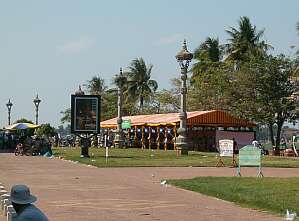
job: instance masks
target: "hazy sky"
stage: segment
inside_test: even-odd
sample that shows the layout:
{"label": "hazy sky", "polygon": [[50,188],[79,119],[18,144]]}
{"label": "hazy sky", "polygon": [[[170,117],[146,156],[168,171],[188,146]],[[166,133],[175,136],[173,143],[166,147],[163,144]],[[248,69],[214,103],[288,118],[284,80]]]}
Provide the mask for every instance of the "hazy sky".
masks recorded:
{"label": "hazy sky", "polygon": [[152,78],[157,80],[159,84],[159,89],[169,88],[169,78],[179,76],[179,69],[174,57],[181,47],[182,40],[186,37],[189,50],[193,51],[207,36],[218,37],[223,44],[228,37],[224,30],[232,26],[236,27],[239,16],[248,16],[259,30],[265,28],[265,38],[275,49],[275,53],[291,54],[290,45],[299,46],[299,37],[296,33],[295,25],[299,18],[299,1],[293,0],[252,0],[248,1],[242,0],[191,0],[187,1],[167,0],[131,0],[121,1],[111,0],[107,1],[97,0],[42,0],[10,1],[0,0],[0,94],[0,126],[7,125],[7,109],[5,105],[10,97],[13,103],[12,112],[12,121],[24,117],[34,121],[34,109],[33,98],[38,94],[42,101],[40,105],[40,123],[50,122],[54,127],[60,124],[61,111],[70,106],[70,95],[82,84],[95,75],[103,77],[109,86],[112,76],[117,73],[120,67],[126,68],[135,57],[143,57],[147,63],[153,63]]}

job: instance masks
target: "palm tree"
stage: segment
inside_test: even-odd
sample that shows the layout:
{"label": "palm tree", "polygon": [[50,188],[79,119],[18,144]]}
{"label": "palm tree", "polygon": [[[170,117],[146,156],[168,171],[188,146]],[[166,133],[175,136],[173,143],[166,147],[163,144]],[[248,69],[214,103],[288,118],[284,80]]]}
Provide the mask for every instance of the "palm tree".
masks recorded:
{"label": "palm tree", "polygon": [[265,43],[265,41],[261,41],[261,37],[264,35],[264,30],[258,31],[256,27],[252,25],[249,18],[244,16],[245,17],[240,17],[238,29],[233,27],[229,28],[231,29],[225,31],[230,35],[230,39],[228,39],[229,43],[225,46],[228,54],[228,60],[243,61],[247,58],[249,54],[257,55],[265,53],[268,49],[272,48],[271,46]]}
{"label": "palm tree", "polygon": [[212,38],[208,37],[199,47],[195,49],[194,53],[194,57],[198,62],[194,64],[192,69],[193,75],[193,77],[203,72],[205,72],[207,68],[212,64],[210,63],[216,63],[221,61],[224,53],[224,49],[222,45],[219,44],[219,39],[217,38]]}
{"label": "palm tree", "polygon": [[103,95],[107,89],[107,85],[106,87],[104,79],[99,76],[93,76],[92,79],[87,81],[87,84],[84,84],[88,91],[91,95]]}
{"label": "palm tree", "polygon": [[[299,36],[299,20],[296,25],[297,33]],[[299,49],[297,52],[297,55],[299,55]],[[299,73],[298,72],[298,74],[299,74]]]}
{"label": "palm tree", "polygon": [[219,44],[219,40],[220,39],[216,38],[207,37],[205,41],[196,49],[195,48],[194,57],[196,59],[201,60],[204,58],[209,60],[213,62],[218,62],[222,59],[223,53],[223,47]]}
{"label": "palm tree", "polygon": [[140,109],[142,110],[145,98],[148,98],[148,96],[156,91],[158,87],[158,83],[156,81],[151,79],[151,73],[153,66],[154,65],[150,65],[147,67],[143,59],[144,58],[135,58],[131,63],[129,67],[128,78],[128,86],[127,90],[128,96],[132,98],[133,99],[139,99],[140,105]]}

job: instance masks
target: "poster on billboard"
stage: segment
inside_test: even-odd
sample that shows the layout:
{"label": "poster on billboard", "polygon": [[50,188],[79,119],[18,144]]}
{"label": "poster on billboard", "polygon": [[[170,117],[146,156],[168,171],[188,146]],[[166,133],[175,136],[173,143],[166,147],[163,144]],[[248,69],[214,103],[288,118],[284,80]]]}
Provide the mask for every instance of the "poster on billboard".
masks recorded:
{"label": "poster on billboard", "polygon": [[96,134],[100,133],[100,96],[94,95],[71,95],[71,132],[73,133]]}

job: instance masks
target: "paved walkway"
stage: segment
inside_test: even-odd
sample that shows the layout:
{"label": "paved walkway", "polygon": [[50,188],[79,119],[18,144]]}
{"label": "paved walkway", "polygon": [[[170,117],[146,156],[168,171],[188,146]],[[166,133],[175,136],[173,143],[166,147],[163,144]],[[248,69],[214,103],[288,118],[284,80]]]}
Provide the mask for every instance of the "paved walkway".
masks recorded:
{"label": "paved walkway", "polygon": [[[239,207],[234,204],[193,192],[183,190],[170,186],[164,186],[160,184],[160,179],[179,178],[189,178],[197,176],[234,176],[236,171],[232,168],[198,168],[194,167],[178,168],[96,168],[57,159],[48,159],[40,157],[16,157],[11,154],[0,154],[0,180],[8,189],[14,184],[26,184],[30,186],[32,193],[38,196],[37,205],[47,214],[51,221],[96,221],[100,220],[107,221],[127,221],[132,220],[145,221],[154,220],[173,221],[180,220],[197,221],[201,220],[210,221],[220,220],[227,221],[251,220],[272,221],[283,219],[266,213]],[[299,176],[299,169],[274,169],[264,168],[264,176]],[[256,170],[246,168],[244,175],[255,175]]]}

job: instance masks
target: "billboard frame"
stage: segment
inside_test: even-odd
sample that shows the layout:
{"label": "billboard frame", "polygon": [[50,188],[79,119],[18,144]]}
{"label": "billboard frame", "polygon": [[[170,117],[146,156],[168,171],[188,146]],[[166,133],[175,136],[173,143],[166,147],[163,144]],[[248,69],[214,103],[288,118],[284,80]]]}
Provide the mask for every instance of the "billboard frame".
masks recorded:
{"label": "billboard frame", "polygon": [[[99,95],[71,95],[71,133],[76,134],[99,134],[100,132],[100,123],[101,103],[101,96]],[[77,101],[80,100],[95,100],[96,102],[96,106],[97,106],[95,110],[96,112],[96,127],[93,131],[93,129],[81,129],[81,130],[76,128],[77,126],[76,122],[77,116]]]}

